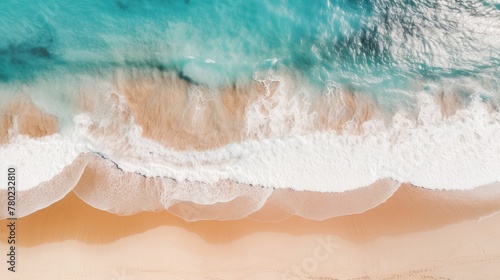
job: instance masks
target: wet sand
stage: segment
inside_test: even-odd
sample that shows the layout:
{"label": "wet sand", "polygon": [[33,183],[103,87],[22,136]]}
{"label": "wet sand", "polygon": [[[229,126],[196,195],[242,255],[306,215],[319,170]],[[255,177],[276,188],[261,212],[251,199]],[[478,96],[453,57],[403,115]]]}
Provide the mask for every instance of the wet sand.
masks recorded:
{"label": "wet sand", "polygon": [[[363,133],[362,124],[376,116],[382,115],[368,95],[364,96],[350,91],[341,91],[328,94],[310,93],[310,96],[296,93],[295,85],[291,77],[281,77],[282,81],[253,81],[248,84],[214,89],[193,85],[178,77],[175,73],[163,72],[143,73],[137,70],[130,73],[118,73],[114,82],[116,87],[125,99],[126,112],[133,116],[134,122],[142,128],[142,136],[177,150],[201,150],[214,149],[231,143],[252,139],[286,136],[293,132],[331,131],[351,133]],[[84,101],[81,106],[88,107],[88,103],[96,104],[96,101]],[[119,107],[115,99],[113,107]]]}
{"label": "wet sand", "polygon": [[[246,218],[230,221],[204,221],[188,222],[176,216],[185,208],[195,207],[200,210],[198,218],[208,213],[233,212],[246,200],[200,207],[189,202],[181,202],[170,206],[169,211],[143,212],[127,216],[121,216],[97,209],[81,200],[106,205],[119,213],[126,206],[146,210],[160,210],[164,206],[159,199],[158,178],[146,178],[137,174],[123,174],[116,170],[110,172],[105,162],[82,155],[62,173],[19,196],[19,205],[26,205],[25,217],[19,218],[17,230],[19,271],[14,275],[7,272],[5,262],[0,274],[3,279],[168,279],[494,279],[500,272],[500,214],[500,198],[495,184],[468,191],[433,191],[404,184],[384,203],[384,195],[392,193],[390,188],[366,190],[360,189],[342,194],[324,194],[286,190],[275,190],[264,208]],[[91,133],[121,133],[120,127],[133,120],[142,127],[144,136],[178,150],[209,149],[257,135],[242,135],[249,103],[263,96],[263,84],[256,84],[250,89],[226,89],[218,99],[210,99],[210,93],[186,94],[188,84],[176,78],[162,76],[151,83],[144,81],[122,86],[127,103],[124,110],[117,110],[110,116],[119,121],[100,131],[97,125]],[[359,133],[359,125],[377,114],[370,101],[365,101],[350,94],[333,96],[328,106],[317,100],[312,100],[310,110],[319,113],[310,129],[342,131],[346,122],[357,121],[354,132]],[[38,138],[58,131],[57,119],[40,111],[27,99],[19,99],[10,104],[0,118],[0,143],[8,141],[10,135],[21,134]],[[103,101],[81,96],[81,110],[94,113],[97,121],[110,102],[120,107],[120,96],[115,94]],[[316,221],[294,216],[287,212],[299,211],[316,218],[330,203],[345,203],[333,209],[341,216],[321,221]],[[440,105],[444,116],[453,115],[462,103],[443,94]],[[361,214],[353,214],[375,198],[382,204]],[[7,251],[7,227],[1,226],[1,252]],[[294,125],[299,116],[291,113],[279,123]],[[327,108],[342,103],[343,109],[332,118]],[[273,105],[277,85],[271,82],[271,92],[265,99]],[[263,123],[264,136],[272,132],[269,123]],[[270,107],[256,106],[264,115],[270,113]],[[197,112],[202,112],[196,119],[184,118],[185,114],[195,117]],[[134,191],[136,195],[129,200],[123,200]],[[0,199],[5,202],[5,192],[0,192]],[[109,206],[109,197],[117,204]],[[168,111],[164,110],[166,104],[172,104]],[[159,90],[169,89],[171,94]],[[286,134],[289,127],[280,132]],[[201,103],[193,102],[198,97]]]}
{"label": "wet sand", "polygon": [[8,104],[0,115],[0,144],[3,144],[7,142],[10,136],[17,135],[26,135],[35,138],[53,134],[58,132],[58,122],[56,117],[45,113],[35,106],[29,98],[24,96],[13,100]]}
{"label": "wet sand", "polygon": [[[472,201],[456,203],[427,195],[425,190],[406,186],[401,188],[385,203],[364,213],[339,217],[319,222],[293,216],[285,221],[270,223],[258,222],[248,218],[232,221],[209,221],[187,222],[167,212],[144,212],[129,216],[120,216],[95,209],[84,203],[73,193],[53,205],[18,220],[17,238],[19,266],[17,274],[7,274],[5,267],[0,273],[11,279],[29,279],[35,276],[41,279],[168,279],[432,279],[491,279],[500,272],[500,214],[477,221],[466,221],[489,213],[500,205],[500,200],[476,205]],[[2,251],[6,249],[6,227],[0,230]]]}

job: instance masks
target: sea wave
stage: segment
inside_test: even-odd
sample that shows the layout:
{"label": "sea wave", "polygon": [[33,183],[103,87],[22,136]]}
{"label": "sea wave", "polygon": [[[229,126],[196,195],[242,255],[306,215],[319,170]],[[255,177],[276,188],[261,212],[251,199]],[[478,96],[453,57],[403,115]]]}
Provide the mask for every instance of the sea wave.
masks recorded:
{"label": "sea wave", "polygon": [[[367,186],[344,192],[327,192],[299,191],[291,189],[273,189],[226,180],[210,184],[197,182],[179,182],[173,179],[158,177],[146,177],[139,174],[122,171],[112,162],[95,155],[82,154],[72,163],[51,179],[27,190],[17,192],[17,203],[22,206],[17,211],[18,217],[25,216],[49,206],[65,197],[69,192],[73,192],[86,203],[95,208],[119,215],[131,215],[144,211],[160,211],[165,210],[188,221],[207,220],[233,220],[248,217],[255,220],[269,222],[279,221],[294,215],[319,221],[335,217],[362,213],[385,203],[402,187],[406,190],[406,203],[416,203],[412,200],[439,201],[439,205],[443,203],[450,203],[469,208],[474,205],[474,211],[470,211],[469,219],[480,219],[500,211],[500,186],[499,182],[476,187],[472,190],[430,190],[400,183],[391,179],[381,179]],[[0,190],[0,198],[7,198],[7,190]],[[0,219],[7,219],[7,214],[2,212]]]}
{"label": "sea wave", "polygon": [[[54,117],[44,115],[51,111],[33,101],[29,94],[14,99],[5,106],[2,122],[1,167],[14,166],[19,170],[19,193],[25,193],[25,215],[47,206],[73,190],[85,201],[97,208],[120,214],[166,209],[189,220],[204,219],[238,219],[259,211],[266,203],[275,205],[282,212],[319,220],[334,216],[362,212],[383,202],[404,182],[432,190],[462,191],[488,185],[494,194],[500,191],[495,183],[500,181],[500,113],[495,99],[483,99],[478,91],[463,95],[437,85],[416,87],[414,96],[415,106],[392,106],[389,111],[369,95],[352,91],[332,81],[322,88],[311,86],[287,74],[272,72],[256,74],[250,83],[216,90],[191,83],[170,72],[156,71],[146,72],[120,71],[109,80],[86,78],[71,96],[73,107],[55,118],[63,125],[66,114],[71,111],[71,125],[54,130]],[[201,204],[204,210],[191,217],[182,213],[190,208],[198,209]],[[73,188],[78,182],[84,182],[85,187]],[[25,103],[16,110],[7,109]],[[352,205],[344,201],[360,200]]]}

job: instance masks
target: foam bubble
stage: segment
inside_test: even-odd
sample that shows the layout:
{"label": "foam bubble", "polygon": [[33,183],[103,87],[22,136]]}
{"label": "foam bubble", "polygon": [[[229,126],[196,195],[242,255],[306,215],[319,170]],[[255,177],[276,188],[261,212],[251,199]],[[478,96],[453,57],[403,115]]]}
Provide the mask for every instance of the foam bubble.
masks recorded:
{"label": "foam bubble", "polygon": [[[34,139],[19,134],[0,147],[0,157],[7,159],[0,168],[6,168],[6,164],[18,166],[21,191],[50,181],[82,153],[99,155],[102,159],[89,160],[80,184],[75,190],[82,199],[100,209],[122,214],[165,209],[189,220],[202,219],[237,219],[254,213],[255,219],[267,219],[265,211],[258,212],[265,204],[282,218],[288,213],[321,220],[330,217],[355,213],[374,207],[389,197],[401,181],[431,189],[464,190],[500,181],[500,112],[475,94],[461,107],[443,115],[443,104],[428,92],[418,92],[416,112],[401,108],[389,121],[380,118],[372,104],[359,94],[349,93],[333,82],[328,84],[323,95],[306,94],[309,87],[300,85],[295,81],[272,73],[257,81],[244,93],[253,94],[250,98],[230,99],[224,92],[188,84],[169,74],[155,73],[147,82],[120,87],[108,82],[81,88],[95,91],[82,97],[81,109],[73,118],[74,130]],[[175,129],[183,129],[189,136],[200,124],[216,128],[212,137],[216,139],[228,131],[242,133],[241,138],[235,137],[212,149],[179,149],[169,143],[150,138],[145,132],[149,123],[139,122],[137,103],[153,109],[152,116],[162,108],[163,102],[173,102],[172,112],[161,117],[166,123],[178,121],[183,114],[189,118]],[[141,92],[157,92],[157,95],[129,96],[121,90],[133,92],[137,89]],[[246,118],[224,124],[224,117],[235,113]],[[194,208],[203,210],[190,217],[185,210]],[[117,75],[115,83],[121,85],[128,76]],[[156,102],[141,103],[140,98],[156,97]],[[198,138],[186,137],[178,140],[196,142]],[[168,85],[170,92],[163,92],[161,85]],[[214,117],[208,123],[205,115]],[[239,103],[226,106],[227,102]],[[235,211],[223,211],[229,207]]]}
{"label": "foam bubble", "polygon": [[[416,99],[418,107],[415,112],[400,109],[389,122],[376,117],[369,118],[372,114],[367,112],[362,96],[345,93],[336,83],[330,83],[326,88],[326,98],[339,106],[340,115],[332,115],[336,108],[331,108],[326,115],[328,122],[344,122],[341,133],[335,130],[315,130],[318,119],[318,110],[312,110],[313,95],[302,94],[299,86],[283,77],[271,73],[258,82],[265,90],[254,99],[247,100],[245,129],[249,138],[222,146],[216,149],[195,151],[189,150],[181,151],[144,137],[142,127],[137,125],[135,115],[130,115],[128,100],[121,99],[118,89],[112,93],[118,105],[103,105],[113,109],[108,112],[109,120],[117,120],[119,125],[102,124],[102,117],[95,117],[104,130],[88,134],[86,140],[91,142],[94,152],[101,154],[127,172],[136,172],[149,177],[159,176],[181,181],[214,183],[225,180],[268,187],[325,192],[341,192],[369,185],[381,179],[392,178],[400,182],[408,182],[431,189],[469,189],[499,180],[500,169],[499,146],[496,140],[500,133],[500,113],[492,109],[479,98],[472,98],[467,107],[457,108],[455,113],[446,117],[442,115],[441,105],[428,92],[420,92]],[[189,112],[204,115],[217,107],[204,107],[203,111]],[[200,108],[196,100],[186,107]],[[190,122],[197,122],[198,117],[193,117]]]}
{"label": "foam bubble", "polygon": [[[18,188],[16,190],[16,204],[23,207],[16,207],[16,217],[22,217],[44,208],[60,200],[75,187],[81,176],[84,169],[88,162],[88,156],[79,156],[70,164],[64,167],[61,172],[58,173],[46,181],[40,182],[35,187],[26,188],[25,182],[28,177],[22,176],[27,174],[26,172],[22,172],[23,168],[16,168]],[[7,202],[7,191],[3,189],[0,189],[0,199]],[[6,211],[0,211],[0,219],[8,218]],[[40,173],[33,173],[34,177]],[[2,182],[5,186],[7,185]],[[41,179],[36,177],[34,178]]]}
{"label": "foam bubble", "polygon": [[[0,146],[0,159],[1,157],[0,168],[7,171],[8,166],[15,166],[18,174],[17,176],[18,180],[17,189],[20,191],[32,188],[43,182],[51,180],[55,175],[60,173],[64,168],[72,163],[83,150],[81,146],[75,144],[75,142],[58,134],[38,138],[32,138],[22,135],[15,136],[6,144]],[[1,185],[6,187],[6,184]]]}
{"label": "foam bubble", "polygon": [[[288,77],[279,76],[271,73],[263,78],[258,78],[259,74],[255,75],[254,79],[264,87],[264,95],[255,101],[250,103],[246,111],[246,124],[245,131],[247,135],[256,137],[258,139],[263,139],[271,137],[278,137],[282,136],[295,135],[308,130],[313,127],[314,113],[309,112],[311,104],[306,93],[297,88],[298,86]],[[293,94],[296,92],[300,92],[300,94]]]}
{"label": "foam bubble", "polygon": [[[373,208],[384,202],[393,195],[400,185],[397,181],[387,180],[380,180],[368,186],[350,191],[333,193],[325,193],[306,191],[299,192],[289,189],[285,189],[275,190],[266,204],[281,208],[288,213],[310,219],[317,220],[323,220],[335,217],[360,213]],[[261,216],[258,220],[264,220]]]}
{"label": "foam bubble", "polygon": [[[443,219],[453,219],[445,214],[449,206],[462,212],[458,216],[470,219],[483,217],[499,211],[498,202],[500,195],[498,183],[482,186],[472,191],[455,190],[451,191],[426,190],[406,185],[399,191],[396,200],[387,201],[400,187],[400,183],[390,180],[381,180],[367,187],[340,193],[323,193],[285,189],[276,190],[226,181],[209,184],[186,182],[179,182],[166,178],[149,178],[138,174],[121,171],[112,162],[96,156],[86,155],[79,158],[50,181],[43,183],[36,187],[19,193],[18,201],[24,205],[18,215],[23,216],[45,207],[65,196],[72,189],[85,202],[96,208],[121,215],[129,215],[144,211],[155,211],[166,210],[188,221],[205,220],[227,220],[240,219],[248,216],[259,221],[275,221],[287,219],[291,214],[319,221],[335,217],[362,213],[376,207],[384,210],[377,210],[376,213],[397,207],[401,203],[412,203],[413,207],[422,211],[421,201],[429,201],[434,210],[426,212],[437,211],[440,218],[425,224],[432,224]],[[6,196],[6,191],[1,191],[0,197]],[[423,218],[417,215],[416,220]]]}

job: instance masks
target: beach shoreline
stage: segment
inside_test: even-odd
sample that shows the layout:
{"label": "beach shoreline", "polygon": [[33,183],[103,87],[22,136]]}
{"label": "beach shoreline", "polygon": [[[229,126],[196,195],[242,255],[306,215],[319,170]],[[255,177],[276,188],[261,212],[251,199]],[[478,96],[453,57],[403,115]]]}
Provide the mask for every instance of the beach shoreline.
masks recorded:
{"label": "beach shoreline", "polygon": [[[84,279],[90,277],[97,279],[175,279],[232,279],[240,277],[247,279],[302,279],[306,276],[312,279],[336,278],[347,279],[380,279],[384,278],[418,279],[425,277],[440,279],[469,279],[467,275],[487,279],[499,273],[500,253],[500,215],[495,214],[477,221],[466,221],[457,217],[471,211],[458,212],[453,208],[442,205],[443,214],[438,219],[430,213],[422,213],[421,219],[411,215],[433,204],[423,205],[418,210],[408,201],[418,196],[405,194],[400,190],[384,204],[364,213],[335,218],[320,222],[294,217],[278,222],[270,223],[258,222],[248,218],[234,221],[209,221],[187,222],[166,212],[145,212],[129,216],[120,216],[95,209],[84,203],[73,193],[50,206],[18,220],[18,272],[9,275],[4,268],[0,273],[12,279],[22,279],[36,275],[43,279]],[[3,238],[0,242],[3,251],[7,245]],[[5,236],[7,231],[2,227],[0,236]]]}

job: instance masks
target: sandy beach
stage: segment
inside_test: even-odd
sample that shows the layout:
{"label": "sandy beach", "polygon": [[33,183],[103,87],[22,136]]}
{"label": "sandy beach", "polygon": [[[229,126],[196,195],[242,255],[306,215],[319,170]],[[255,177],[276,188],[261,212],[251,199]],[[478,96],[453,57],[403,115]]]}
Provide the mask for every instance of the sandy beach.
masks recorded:
{"label": "sandy beach", "polygon": [[0,7],[0,233],[0,280],[60,279],[111,280],[218,280],[275,279],[304,280],[371,279],[500,280],[500,7],[497,0],[467,1],[249,1],[181,1],[149,0],[79,1],[33,0],[26,1],[2,0]]}
{"label": "sandy beach", "polygon": [[[2,279],[96,279],[116,280],[137,279],[492,279],[500,273],[500,209],[499,184],[490,184],[470,190],[431,190],[389,180],[380,180],[367,187],[339,193],[324,193],[286,189],[273,190],[267,198],[265,188],[225,180],[212,185],[190,182],[180,184],[169,178],[149,177],[121,170],[115,164],[96,155],[83,154],[50,180],[18,193],[19,217],[16,230],[17,258],[16,273],[11,273],[4,267],[0,272]],[[55,118],[38,110],[29,100],[18,99],[2,115],[2,134],[5,142],[12,133],[35,138],[53,134],[58,130]],[[179,197],[165,205],[164,186],[187,189],[198,194],[206,188],[218,188],[239,193],[241,197],[222,203],[201,205]],[[150,105],[167,103],[153,100],[141,105],[141,100],[129,100],[137,122],[147,123],[156,121],[177,123],[180,115],[155,118],[158,109]],[[173,139],[186,146],[164,143],[180,149],[193,148],[192,143],[201,143],[202,150],[208,148],[197,140],[204,132],[188,141],[181,134],[166,129],[165,139]],[[243,119],[240,101],[223,99],[223,114],[210,122],[217,125],[217,119],[225,120],[227,113]],[[0,229],[2,253],[7,251],[8,227],[2,225]],[[242,139],[214,135],[221,143],[207,141],[217,146]],[[223,133],[241,130],[237,120],[223,130],[209,129]],[[96,110],[87,97],[83,97],[83,110]],[[145,127],[145,135],[161,142],[149,128]],[[267,201],[263,208],[255,212],[259,205],[254,199]],[[139,106],[147,115],[143,119],[133,106]],[[125,122],[131,117],[126,115],[113,116]],[[347,100],[353,114],[356,102]],[[1,191],[0,199],[6,201],[6,191]],[[170,137],[171,133],[182,136],[176,140]],[[206,112],[217,112],[215,104]],[[213,219],[231,219],[225,222]]]}
{"label": "sandy beach", "polygon": [[[145,212],[129,216],[120,216],[95,209],[84,203],[72,192],[63,199],[46,208],[18,220],[18,266],[15,275],[4,269],[0,272],[7,279],[30,279],[36,276],[40,279],[159,279],[491,279],[500,272],[500,218],[498,214],[477,221],[479,217],[498,210],[499,200],[480,204],[457,202],[427,195],[429,191],[404,185],[385,203],[364,213],[334,218],[319,222],[293,217],[280,222],[264,223],[247,218],[233,221],[209,221],[187,222],[167,212]],[[2,252],[7,248],[6,238],[2,238]],[[7,236],[6,227],[2,227],[1,237]]]}

